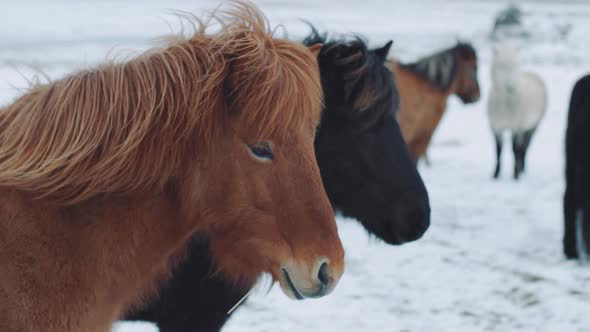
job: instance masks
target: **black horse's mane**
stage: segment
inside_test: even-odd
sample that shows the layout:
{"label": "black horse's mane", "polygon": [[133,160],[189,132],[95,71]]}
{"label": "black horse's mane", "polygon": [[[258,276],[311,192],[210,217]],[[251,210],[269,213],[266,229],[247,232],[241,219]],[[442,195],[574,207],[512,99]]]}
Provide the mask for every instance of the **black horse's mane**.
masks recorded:
{"label": "black horse's mane", "polygon": [[[327,33],[321,33],[310,23],[311,32],[303,41],[304,45],[309,46],[320,43],[323,45],[318,58],[321,69],[331,65],[330,72],[338,72],[342,77],[342,81],[338,83],[322,81],[325,91],[334,93],[334,89],[330,89],[330,84],[342,84],[344,96],[338,96],[339,99],[347,100],[351,106],[348,112],[363,113],[363,120],[371,124],[393,109],[397,112],[398,106],[383,101],[392,100],[391,95],[397,91],[392,76],[384,65],[384,58],[380,59],[376,51],[368,48],[366,40],[360,35],[329,37]],[[327,108],[324,112],[331,112]]]}
{"label": "black horse's mane", "polygon": [[476,58],[476,52],[473,46],[469,43],[460,42],[455,46],[425,57],[413,63],[405,64],[400,64],[401,67],[414,73],[430,82],[437,90],[446,91],[450,87],[457,73],[459,63],[459,59],[471,56]]}
{"label": "black horse's mane", "polygon": [[320,69],[325,61],[330,61],[338,65],[344,79],[346,93],[350,94],[361,78],[363,74],[367,71],[367,59],[369,51],[365,41],[359,35],[355,35],[350,38],[343,37],[337,38],[328,38],[328,33],[320,33],[314,26],[310,24],[311,32],[303,41],[303,45],[310,46],[318,43],[323,45],[319,55]]}

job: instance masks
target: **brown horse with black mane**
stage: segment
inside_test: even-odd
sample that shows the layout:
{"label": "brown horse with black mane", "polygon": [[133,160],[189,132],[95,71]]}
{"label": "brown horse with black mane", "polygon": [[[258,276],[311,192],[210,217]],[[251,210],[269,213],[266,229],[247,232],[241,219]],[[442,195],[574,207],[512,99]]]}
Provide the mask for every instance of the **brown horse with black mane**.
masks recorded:
{"label": "brown horse with black mane", "polygon": [[388,61],[387,66],[394,73],[400,96],[400,110],[398,118],[402,133],[413,157],[416,161],[425,154],[435,130],[439,124],[446,109],[447,98],[455,93],[465,104],[473,103],[479,100],[480,92],[477,76],[477,58],[475,50],[469,43],[459,43],[454,47],[437,53],[410,64],[403,64],[393,59]]}
{"label": "brown horse with black mane", "polygon": [[235,283],[251,283],[263,272],[270,272],[288,295],[295,298],[324,296],[333,289],[343,270],[343,254],[331,206],[325,195],[314,154],[314,132],[320,116],[322,92],[317,62],[318,45],[309,48],[286,40],[272,38],[266,18],[252,5],[237,2],[231,10],[213,14],[221,25],[217,33],[208,33],[202,23],[190,38],[177,40],[162,49],[154,50],[123,64],[106,64],[33,89],[0,111],[0,331],[109,331],[111,325],[129,306],[138,305],[153,291],[158,279],[165,278],[174,264],[182,260],[187,239],[197,231],[209,237],[213,261],[224,276]]}

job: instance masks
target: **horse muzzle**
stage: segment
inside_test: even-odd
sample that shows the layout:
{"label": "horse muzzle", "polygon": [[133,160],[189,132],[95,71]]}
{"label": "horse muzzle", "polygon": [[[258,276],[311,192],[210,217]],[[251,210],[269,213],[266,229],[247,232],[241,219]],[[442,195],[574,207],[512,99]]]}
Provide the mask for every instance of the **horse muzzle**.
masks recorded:
{"label": "horse muzzle", "polygon": [[301,300],[308,298],[318,298],[329,294],[335,287],[341,275],[341,272],[335,271],[330,267],[329,261],[325,258],[319,258],[311,269],[307,268],[302,264],[295,264],[291,266],[284,266],[280,267],[279,282],[284,293],[292,299]]}
{"label": "horse muzzle", "polygon": [[472,104],[478,102],[480,99],[480,93],[478,92],[474,92],[467,95],[459,95],[459,97],[464,104]]}

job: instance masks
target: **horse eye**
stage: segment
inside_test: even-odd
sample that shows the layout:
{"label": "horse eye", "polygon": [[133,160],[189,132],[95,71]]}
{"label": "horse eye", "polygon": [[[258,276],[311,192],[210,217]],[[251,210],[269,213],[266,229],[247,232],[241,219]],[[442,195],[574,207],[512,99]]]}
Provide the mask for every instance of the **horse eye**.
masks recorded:
{"label": "horse eye", "polygon": [[274,156],[272,149],[269,143],[265,142],[261,142],[250,145],[247,145],[251,153],[256,159],[264,161],[271,160],[273,160]]}

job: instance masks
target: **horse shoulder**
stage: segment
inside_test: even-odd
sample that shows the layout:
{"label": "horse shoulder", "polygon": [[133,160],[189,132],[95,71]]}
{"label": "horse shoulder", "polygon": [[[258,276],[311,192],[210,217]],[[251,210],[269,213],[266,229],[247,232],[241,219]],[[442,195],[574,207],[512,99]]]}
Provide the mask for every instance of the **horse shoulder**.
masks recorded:
{"label": "horse shoulder", "polygon": [[499,107],[498,102],[498,97],[497,93],[494,89],[490,89],[489,96],[487,102],[487,110],[489,114],[496,113]]}
{"label": "horse shoulder", "polygon": [[8,331],[42,330],[54,330],[55,324],[60,324],[52,320],[52,304],[40,294],[54,297],[53,300],[59,302],[62,295],[68,293],[68,289],[60,287],[64,282],[52,284],[52,281],[61,281],[63,277],[57,273],[64,268],[63,259],[53,259],[52,255],[64,245],[63,241],[54,241],[58,239],[64,239],[67,232],[59,232],[52,221],[58,214],[56,210],[46,210],[42,208],[43,204],[35,201],[25,193],[10,188],[2,187],[0,191],[2,208],[0,210],[0,292],[2,296],[0,300],[0,313],[6,313],[18,310],[26,312],[35,307],[37,318],[33,321],[24,321],[19,317],[7,314],[1,318],[9,326]]}
{"label": "horse shoulder", "polygon": [[524,72],[520,75],[525,82],[527,86],[535,89],[539,91],[540,92],[545,93],[546,89],[545,84],[543,80],[538,74],[531,72]]}
{"label": "horse shoulder", "polygon": [[519,87],[521,92],[522,102],[521,107],[527,108],[528,112],[533,113],[540,117],[546,112],[547,94],[545,84],[541,77],[535,73],[529,72],[525,72],[520,75]]}
{"label": "horse shoulder", "polygon": [[[0,218],[0,265],[3,269],[0,275],[0,287],[6,295],[0,302],[0,313],[7,306],[27,305],[45,313],[39,317],[41,323],[57,318],[52,300],[60,301],[60,305],[71,313],[69,317],[80,318],[79,323],[95,325],[115,320],[129,303],[137,302],[137,296],[151,292],[157,277],[166,275],[170,268],[167,262],[169,243],[178,243],[188,232],[177,231],[168,220],[170,216],[162,206],[161,199],[148,200],[142,205],[130,200],[120,199],[107,200],[98,198],[69,207],[60,207],[48,201],[34,198],[26,192],[0,188],[1,200]],[[89,306],[105,309],[89,311]],[[51,322],[57,326],[66,323],[59,321]],[[81,325],[78,330],[90,330]]]}

